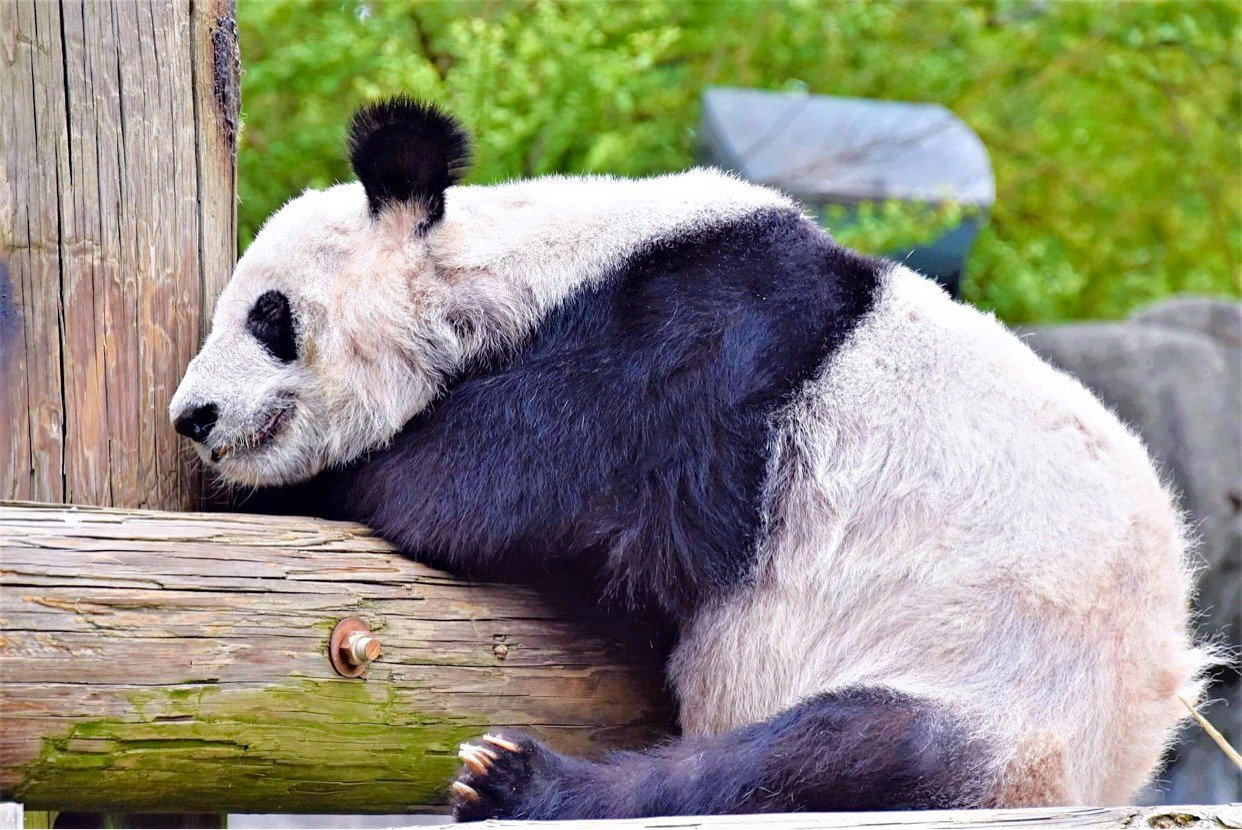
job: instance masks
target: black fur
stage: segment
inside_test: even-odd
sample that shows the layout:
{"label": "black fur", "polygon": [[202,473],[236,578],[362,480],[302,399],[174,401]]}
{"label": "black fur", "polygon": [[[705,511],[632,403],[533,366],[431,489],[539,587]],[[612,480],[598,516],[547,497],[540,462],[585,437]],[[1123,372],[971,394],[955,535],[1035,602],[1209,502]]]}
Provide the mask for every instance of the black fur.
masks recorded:
{"label": "black fur", "polygon": [[754,812],[851,811],[979,807],[987,805],[987,787],[972,773],[985,750],[960,727],[927,702],[881,689],[855,689],[814,697],[768,721],[707,738],[687,739],[644,753],[615,753],[597,763],[564,756],[526,736],[503,733],[502,737],[521,747],[516,753],[483,743],[497,758],[488,771],[479,775],[464,770],[460,780],[479,794],[477,800],[455,795],[454,814],[464,821],[492,818],[541,820],[626,818]]}
{"label": "black fur", "polygon": [[293,316],[287,296],[280,291],[268,291],[257,298],[248,315],[247,329],[272,356],[281,362],[290,363],[298,357],[298,351]]}
{"label": "black fur", "polygon": [[442,217],[444,210],[443,192],[464,175],[469,159],[469,136],[455,119],[432,104],[398,96],[364,106],[356,112],[349,127],[347,142],[352,167],[365,189],[372,214],[378,214],[389,204],[419,202],[426,210],[425,226],[429,227]]}
{"label": "black fur", "polygon": [[761,501],[774,425],[781,409],[820,368],[872,305],[883,263],[845,251],[793,210],[769,210],[686,237],[651,244],[599,285],[569,299],[545,319],[531,342],[514,354],[482,361],[455,383],[439,402],[411,421],[390,446],[342,471],[327,472],[317,484],[339,515],[364,521],[405,551],[433,565],[467,575],[536,578],[560,571],[569,563],[599,574],[611,592],[643,608],[684,619],[702,602],[745,582],[751,574],[761,529]]}

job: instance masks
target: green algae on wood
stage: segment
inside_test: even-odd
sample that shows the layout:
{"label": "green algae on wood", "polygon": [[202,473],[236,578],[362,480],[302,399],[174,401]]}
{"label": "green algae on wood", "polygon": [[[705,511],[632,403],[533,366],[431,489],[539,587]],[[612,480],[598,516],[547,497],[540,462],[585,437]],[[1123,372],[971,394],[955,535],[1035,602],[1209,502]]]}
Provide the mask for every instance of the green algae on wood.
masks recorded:
{"label": "green algae on wood", "polygon": [[[72,723],[59,734],[43,737],[40,757],[26,764],[13,797],[33,808],[54,806],[62,810],[92,810],[106,802],[111,810],[134,812],[161,810],[213,811],[226,803],[277,812],[395,812],[432,807],[442,802],[444,789],[457,767],[456,746],[489,725],[482,722],[454,722],[401,706],[392,691],[346,681],[303,681],[289,686],[225,692],[208,686],[165,693],[142,692],[140,707],[150,720],[97,719]],[[314,717],[307,717],[302,705],[310,698],[318,701]]]}

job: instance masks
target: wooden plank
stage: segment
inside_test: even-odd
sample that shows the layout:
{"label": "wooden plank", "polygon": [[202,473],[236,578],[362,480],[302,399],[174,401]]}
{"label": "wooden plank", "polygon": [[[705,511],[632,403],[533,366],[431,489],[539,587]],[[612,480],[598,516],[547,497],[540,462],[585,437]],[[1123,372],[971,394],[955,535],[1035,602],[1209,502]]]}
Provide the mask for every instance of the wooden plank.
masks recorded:
{"label": "wooden plank", "polygon": [[23,805],[11,802],[0,802],[0,830],[23,830],[24,826]]}
{"label": "wooden plank", "polygon": [[[621,746],[641,746],[666,734],[672,720],[658,656],[647,643],[603,636],[569,610],[573,598],[541,595],[527,588],[463,583],[399,556],[360,526],[295,518],[69,508],[31,504],[0,504],[0,795],[39,808],[100,811],[396,812],[437,806],[456,767],[456,744],[494,726],[530,729],[563,750],[591,754]],[[327,640],[336,621],[357,614],[379,635],[385,653],[360,681],[337,677],[326,658]]]}
{"label": "wooden plank", "polygon": [[[784,814],[706,817],[680,817],[562,822],[528,821],[490,821],[480,826],[496,830],[557,830],[571,825],[577,830],[845,830],[852,828],[871,830],[1011,830],[1015,828],[1042,828],[1072,830],[1079,828],[1231,828],[1242,827],[1242,804],[1222,805],[1187,805],[1152,807],[1085,808],[1079,807],[991,810],[946,810],[911,812]],[[443,824],[437,830],[462,827],[455,824]],[[422,824],[417,830],[435,830]]]}
{"label": "wooden plank", "polygon": [[12,314],[0,307],[0,453],[0,497],[173,509],[198,506],[202,474],[167,422],[166,407],[187,362],[199,344],[212,299],[228,279],[235,253],[237,90],[236,29],[229,0],[114,0],[51,2],[15,0],[0,4],[0,114],[4,129],[0,184],[0,300],[11,294]]}

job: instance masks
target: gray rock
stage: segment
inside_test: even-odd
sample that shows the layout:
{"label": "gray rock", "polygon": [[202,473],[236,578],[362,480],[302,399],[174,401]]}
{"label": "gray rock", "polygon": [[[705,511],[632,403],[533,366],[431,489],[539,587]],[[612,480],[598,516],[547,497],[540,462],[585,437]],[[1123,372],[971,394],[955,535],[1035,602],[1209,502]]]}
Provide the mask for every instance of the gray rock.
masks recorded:
{"label": "gray rock", "polygon": [[836,204],[848,209],[836,228],[855,220],[851,209],[859,203],[893,200],[922,203],[952,202],[970,208],[961,222],[938,237],[883,253],[939,281],[956,297],[968,252],[996,195],[993,171],[984,144],[965,122],[941,105],[816,95],[777,93],[750,89],[710,88],[704,95],[699,139],[701,161],[735,171],[748,180],[780,188],[817,210]]}
{"label": "gray rock", "polygon": [[1209,336],[1225,346],[1242,347],[1242,304],[1205,297],[1186,296],[1172,299],[1141,310],[1132,317],[1133,322],[1195,332]]}
{"label": "gray rock", "polygon": [[746,179],[780,188],[811,204],[888,200],[935,202],[947,201],[986,208],[995,200],[995,186],[990,160],[981,140],[962,120],[940,105],[814,95],[776,93],[750,89],[710,88],[704,95],[700,138],[707,161],[736,171]]}
{"label": "gray rock", "polygon": [[[1202,618],[1201,634],[1237,649],[1242,639],[1242,332],[1242,305],[1218,300],[1178,298],[1144,310],[1126,322],[1077,324],[1034,328],[1024,332],[1026,342],[1046,359],[1077,377],[1142,436],[1187,513],[1198,540],[1197,552],[1203,563],[1197,606]],[[1159,786],[1146,796],[1151,801],[1169,803],[1216,803],[1242,799],[1242,776],[1198,727],[1187,732]],[[1236,666],[1221,668],[1209,696],[1215,701],[1203,711],[1236,747],[1242,737],[1242,686]]]}

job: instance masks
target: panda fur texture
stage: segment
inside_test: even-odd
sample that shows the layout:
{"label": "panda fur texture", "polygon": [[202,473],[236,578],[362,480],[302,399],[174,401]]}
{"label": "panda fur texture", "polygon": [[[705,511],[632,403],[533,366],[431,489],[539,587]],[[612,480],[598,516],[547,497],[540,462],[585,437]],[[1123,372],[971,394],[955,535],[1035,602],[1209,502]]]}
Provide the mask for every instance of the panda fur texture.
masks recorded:
{"label": "panda fur texture", "polygon": [[350,153],[361,182],[301,194],[266,222],[217,304],[211,332],[170,407],[175,424],[224,480],[251,486],[310,484],[284,491],[320,513],[359,519],[420,561],[467,576],[586,574],[631,613],[668,619],[679,633],[667,666],[684,736],[657,749],[588,761],[560,755],[530,736],[502,733],[462,747],[463,773],[452,786],[457,817],[552,819],[780,811],[1124,803],[1149,779],[1183,714],[1178,693],[1196,697],[1211,651],[1192,642],[1188,606],[1192,583],[1185,530],[1140,441],[1073,379],[1043,363],[1004,327],[902,266],[841,249],[786,196],[710,169],[639,180],[551,177],[492,186],[457,186],[468,138],[438,109],[399,97],[362,109],[351,126]]}

